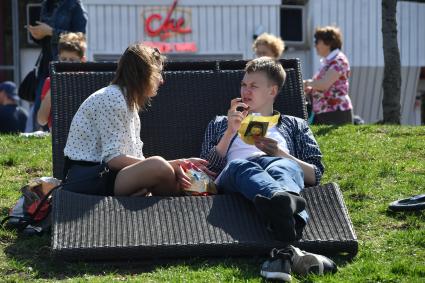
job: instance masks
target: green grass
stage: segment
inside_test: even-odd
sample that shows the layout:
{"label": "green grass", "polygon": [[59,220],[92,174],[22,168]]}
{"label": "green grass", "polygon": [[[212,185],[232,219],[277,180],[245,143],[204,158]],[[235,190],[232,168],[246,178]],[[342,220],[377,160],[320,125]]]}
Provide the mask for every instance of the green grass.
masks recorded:
{"label": "green grass", "polygon": [[[425,212],[395,213],[387,211],[387,206],[391,201],[416,194],[425,193],[425,127],[377,126],[355,126],[333,127],[322,126],[312,128],[323,152],[326,171],[322,182],[337,182],[343,192],[345,200],[359,240],[359,254],[353,259],[348,259],[341,256],[332,258],[339,264],[339,270],[335,275],[317,276],[310,276],[306,278],[295,278],[295,282],[425,282]],[[119,282],[123,281],[136,282],[182,282],[260,282],[259,269],[264,258],[259,257],[243,258],[221,258],[207,259],[197,258],[167,262],[151,261],[144,262],[104,263],[70,263],[56,262],[48,256],[49,236],[22,238],[14,232],[0,230],[0,281],[13,282],[69,280],[73,282]],[[14,136],[0,136],[0,217],[6,216],[9,207],[13,205],[19,196],[19,188],[31,178],[51,175],[51,147],[50,138],[25,138]]]}

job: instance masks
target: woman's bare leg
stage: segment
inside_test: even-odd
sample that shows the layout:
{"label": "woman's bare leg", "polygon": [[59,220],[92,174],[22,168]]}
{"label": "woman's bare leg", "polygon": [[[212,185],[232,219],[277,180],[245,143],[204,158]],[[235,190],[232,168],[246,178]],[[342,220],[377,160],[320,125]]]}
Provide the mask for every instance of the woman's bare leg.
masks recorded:
{"label": "woman's bare leg", "polygon": [[117,176],[115,181],[114,194],[118,196],[144,195],[147,190],[154,195],[166,196],[177,195],[181,192],[177,183],[174,170],[168,162],[163,158],[158,156],[154,156],[121,169]]}

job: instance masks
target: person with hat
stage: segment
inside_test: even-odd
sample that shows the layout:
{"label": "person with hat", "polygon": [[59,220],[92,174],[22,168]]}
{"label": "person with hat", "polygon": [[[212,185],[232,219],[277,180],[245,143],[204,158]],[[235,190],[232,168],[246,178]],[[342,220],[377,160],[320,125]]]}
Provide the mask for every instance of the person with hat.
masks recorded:
{"label": "person with hat", "polygon": [[6,81],[0,84],[0,133],[15,133],[24,132],[26,123],[28,116],[27,112],[23,108],[18,105],[19,100],[16,90],[16,84],[10,81]]}

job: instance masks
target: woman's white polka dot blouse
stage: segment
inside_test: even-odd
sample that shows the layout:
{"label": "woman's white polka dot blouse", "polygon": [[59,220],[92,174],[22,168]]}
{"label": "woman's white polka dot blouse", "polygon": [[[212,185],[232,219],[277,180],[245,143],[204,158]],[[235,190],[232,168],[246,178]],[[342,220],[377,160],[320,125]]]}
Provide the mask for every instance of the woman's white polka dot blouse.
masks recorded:
{"label": "woman's white polka dot blouse", "polygon": [[143,158],[143,143],[140,138],[140,119],[137,111],[128,109],[123,93],[117,85],[111,85],[97,91],[88,97],[82,104],[73,118],[64,152],[64,154],[73,160],[98,162],[103,161],[108,162],[113,158],[120,155],[128,155],[140,158]]}

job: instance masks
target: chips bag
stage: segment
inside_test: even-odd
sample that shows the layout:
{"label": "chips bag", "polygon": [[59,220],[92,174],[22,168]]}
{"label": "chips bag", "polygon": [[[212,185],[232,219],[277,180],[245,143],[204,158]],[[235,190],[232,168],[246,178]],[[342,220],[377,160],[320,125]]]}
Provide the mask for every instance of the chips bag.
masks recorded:
{"label": "chips bag", "polygon": [[253,145],[255,141],[255,137],[261,136],[264,137],[267,133],[268,128],[273,126],[277,124],[279,118],[279,114],[272,116],[260,116],[256,114],[258,113],[254,113],[246,116],[242,122],[240,127],[238,131],[239,136],[244,142],[248,144]]}
{"label": "chips bag", "polygon": [[194,169],[187,169],[186,174],[190,177],[192,185],[188,188],[184,189],[184,193],[187,195],[208,195],[217,194],[217,191],[216,186],[214,182],[206,173],[202,171],[198,171]]}

